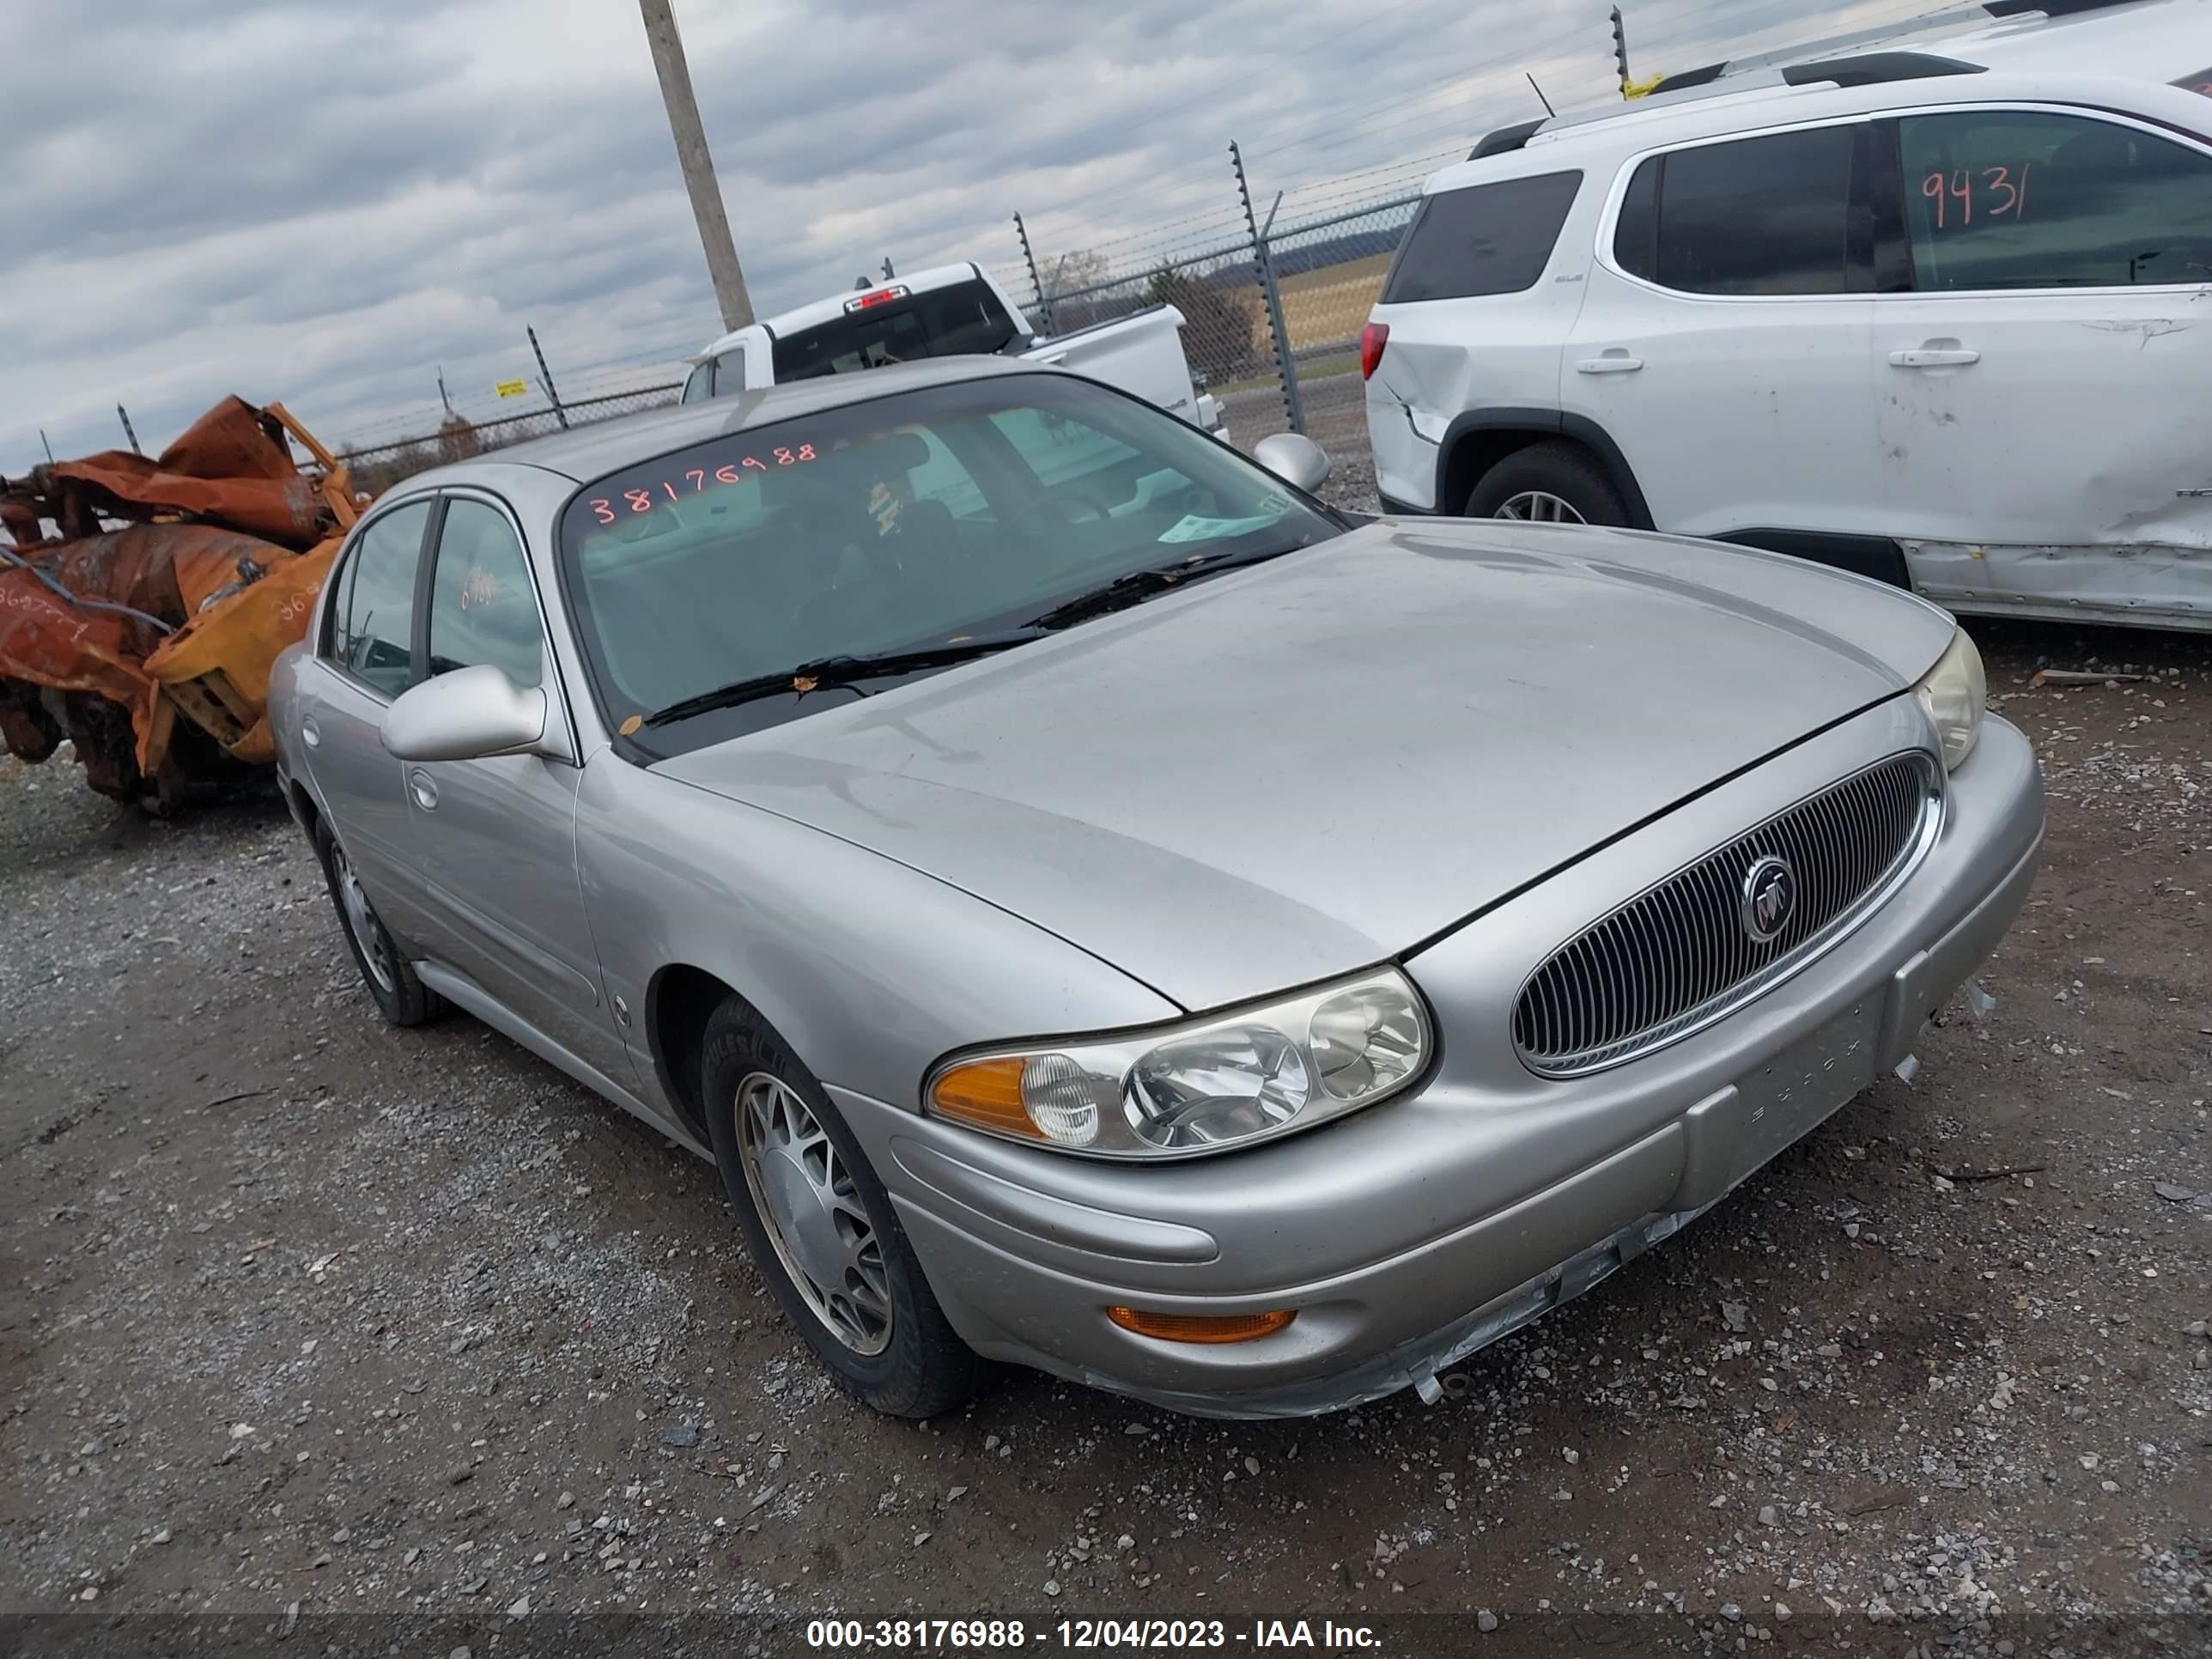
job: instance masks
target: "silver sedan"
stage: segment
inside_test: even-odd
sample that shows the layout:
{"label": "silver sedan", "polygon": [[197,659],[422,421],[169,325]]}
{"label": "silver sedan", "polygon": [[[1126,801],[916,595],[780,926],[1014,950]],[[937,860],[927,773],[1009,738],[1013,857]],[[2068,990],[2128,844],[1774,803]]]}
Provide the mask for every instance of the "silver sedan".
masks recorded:
{"label": "silver sedan", "polygon": [[825,380],[585,428],[420,476],[381,498],[344,547],[304,642],[279,663],[271,703],[287,797],[325,864],[341,926],[377,1006],[399,1025],[463,1008],[717,1164],[761,1273],[825,1367],[878,1408],[920,1417],[957,1404],[994,1360],[1018,1363],[1198,1413],[1276,1416],[1338,1408],[1410,1386],[1589,1285],[1691,1219],[1908,1054],[1921,1028],[2002,937],[2025,900],[2044,833],[2039,771],[2020,732],[1985,711],[1979,658],[1942,611],[1865,579],[1742,548],[1577,526],[1359,518],[1313,499],[1327,460],[1303,438],[1268,440],[1260,465],[1151,407],[1069,375],[958,359]]}

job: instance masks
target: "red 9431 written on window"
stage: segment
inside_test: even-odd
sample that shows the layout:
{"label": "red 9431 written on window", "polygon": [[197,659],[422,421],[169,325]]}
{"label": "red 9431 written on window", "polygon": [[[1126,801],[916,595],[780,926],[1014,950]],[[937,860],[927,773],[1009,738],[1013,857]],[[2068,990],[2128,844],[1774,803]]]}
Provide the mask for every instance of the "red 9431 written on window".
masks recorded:
{"label": "red 9431 written on window", "polygon": [[749,471],[764,474],[781,467],[811,462],[818,459],[815,445],[804,443],[796,446],[772,447],[766,461],[753,454],[712,468],[693,467],[672,476],[622,490],[617,497],[592,499],[587,505],[600,525],[611,525],[627,514],[649,514],[664,501],[675,503],[686,495],[703,493],[711,488],[740,483]]}
{"label": "red 9431 written on window", "polygon": [[2028,181],[2033,163],[2023,161],[2017,166],[1996,165],[1929,172],[1920,181],[1920,194],[1933,204],[1929,218],[1936,230],[1963,228],[1979,220],[1984,222],[2023,219],[2027,216]]}

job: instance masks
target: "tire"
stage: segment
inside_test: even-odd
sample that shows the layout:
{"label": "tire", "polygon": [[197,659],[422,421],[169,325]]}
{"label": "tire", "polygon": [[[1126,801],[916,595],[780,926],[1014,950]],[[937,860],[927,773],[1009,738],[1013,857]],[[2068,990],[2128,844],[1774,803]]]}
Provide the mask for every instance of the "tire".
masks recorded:
{"label": "tire", "polygon": [[1507,510],[1514,504],[1533,495],[1562,504],[1584,524],[1626,527],[1631,522],[1627,507],[1606,470],[1589,451],[1571,442],[1550,441],[1534,444],[1508,455],[1479,479],[1466,502],[1465,517],[1523,519],[1541,514]]}
{"label": "tire", "polygon": [[[741,998],[732,996],[709,1018],[702,1042],[701,1082],[711,1139],[730,1202],[740,1219],[752,1258],[785,1312],[825,1369],[849,1392],[885,1415],[917,1419],[933,1417],[966,1402],[988,1372],[987,1364],[961,1340],[941,1310],[882,1184],[817,1080],[770,1027]],[[770,1212],[814,1218],[813,1202],[830,1220],[828,1233],[793,1226],[788,1242]]]}
{"label": "tire", "polygon": [[402,1028],[422,1025],[441,1016],[447,1006],[443,999],[423,985],[362,892],[354,883],[360,918],[348,898],[350,862],[328,829],[318,823],[313,838],[337,920],[363,982],[386,1020]]}

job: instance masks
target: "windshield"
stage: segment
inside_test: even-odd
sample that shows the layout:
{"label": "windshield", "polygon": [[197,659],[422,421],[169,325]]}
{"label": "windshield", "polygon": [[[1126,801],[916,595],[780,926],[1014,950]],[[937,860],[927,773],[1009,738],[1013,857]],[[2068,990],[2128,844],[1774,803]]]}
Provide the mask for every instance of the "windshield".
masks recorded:
{"label": "windshield", "polygon": [[[648,717],[720,689],[830,659],[957,647],[991,635],[1075,624],[1048,614],[1134,573],[1223,568],[1311,544],[1340,533],[1339,523],[1255,465],[1152,406],[1070,376],[1016,374],[894,394],[734,434],[632,467],[586,486],[565,509],[560,535],[562,575],[602,711],[611,726],[652,756],[672,754],[847,702],[883,684],[868,679],[784,692],[649,726]],[[1137,582],[1125,600],[1139,604],[1167,586]]]}
{"label": "windshield", "polygon": [[899,296],[864,304],[857,298],[843,317],[775,338],[773,349],[774,379],[779,384],[944,355],[999,353],[1019,335],[1018,325],[987,283],[976,279],[914,295],[901,295],[896,286],[888,291]]}

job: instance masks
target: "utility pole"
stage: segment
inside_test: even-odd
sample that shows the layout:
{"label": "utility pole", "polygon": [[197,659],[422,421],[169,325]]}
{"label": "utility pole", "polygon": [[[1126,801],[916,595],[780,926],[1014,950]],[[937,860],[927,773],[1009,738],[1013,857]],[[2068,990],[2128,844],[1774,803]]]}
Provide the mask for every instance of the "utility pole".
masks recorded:
{"label": "utility pole", "polygon": [[641,9],[677,151],[725,327],[732,331],[752,325],[754,316],[701,120],[691,82],[670,0],[640,0]]}

